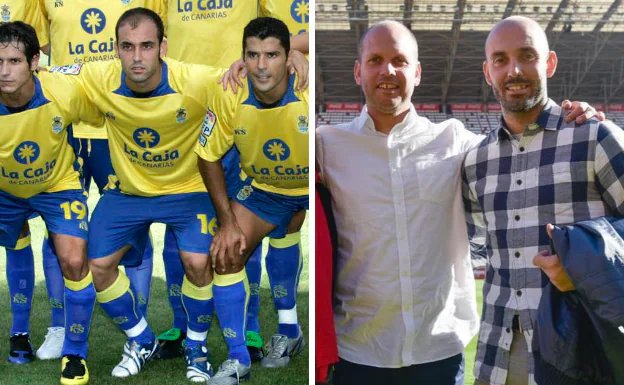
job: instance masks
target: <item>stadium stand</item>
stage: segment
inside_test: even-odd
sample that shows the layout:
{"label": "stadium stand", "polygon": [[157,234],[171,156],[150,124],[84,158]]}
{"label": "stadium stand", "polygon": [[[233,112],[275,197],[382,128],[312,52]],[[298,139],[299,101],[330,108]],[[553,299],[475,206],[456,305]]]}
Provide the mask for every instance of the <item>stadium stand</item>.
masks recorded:
{"label": "stadium stand", "polygon": [[[624,109],[609,109],[604,106],[624,104],[624,9],[621,0],[428,0],[424,1],[402,0],[317,0],[315,4],[316,18],[316,106],[323,106],[330,102],[363,103],[363,96],[353,80],[353,64],[357,57],[357,42],[369,26],[383,19],[393,19],[403,22],[414,32],[419,44],[419,57],[422,67],[422,80],[413,97],[413,103],[436,103],[443,106],[453,103],[478,103],[484,106],[496,101],[482,74],[482,62],[484,58],[484,43],[491,27],[497,22],[511,15],[523,15],[537,20],[547,33],[551,48],[558,53],[559,63],[555,76],[549,80],[549,96],[557,102],[566,99],[586,101],[610,113],[620,112],[624,113]],[[486,121],[489,128],[493,123],[489,116],[469,114],[470,121],[467,125],[479,125]],[[617,113],[617,119],[622,121],[622,116]]]}
{"label": "stadium stand", "polygon": [[[624,7],[621,0],[316,0],[315,4],[316,18],[316,119],[318,125],[348,122],[358,115],[364,101],[362,93],[353,80],[353,63],[358,58],[357,45],[361,37],[369,26],[381,20],[390,19],[400,21],[413,31],[419,43],[419,58],[422,68],[421,82],[411,99],[420,114],[437,123],[454,117],[464,122],[466,128],[476,133],[485,133],[498,126],[500,119],[500,108],[483,75],[484,44],[489,31],[497,22],[512,15],[520,15],[534,18],[546,31],[551,49],[557,52],[560,61],[555,76],[548,81],[549,97],[558,102],[565,99],[585,101],[607,113],[607,118],[624,127]],[[483,276],[484,261],[473,261],[476,276]]]}

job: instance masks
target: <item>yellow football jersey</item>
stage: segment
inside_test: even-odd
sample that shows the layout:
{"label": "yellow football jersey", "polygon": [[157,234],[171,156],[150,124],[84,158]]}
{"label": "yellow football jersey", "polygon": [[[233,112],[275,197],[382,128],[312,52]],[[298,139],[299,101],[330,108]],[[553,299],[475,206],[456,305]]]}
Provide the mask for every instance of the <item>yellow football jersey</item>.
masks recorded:
{"label": "yellow football jersey", "polygon": [[[45,17],[49,24],[49,31],[51,43],[50,56],[50,66],[57,66],[114,60],[117,56],[114,49],[115,33],[115,27],[118,19],[127,10],[138,7],[146,7],[160,13],[156,0],[39,0]],[[74,135],[79,138],[106,138],[106,130],[81,124],[74,128]]]}
{"label": "yellow football jersey", "polygon": [[250,91],[252,83],[248,80],[247,86],[235,95],[228,91],[219,90],[216,94],[204,96],[214,117],[210,122],[204,122],[198,144],[195,150],[200,157],[209,161],[217,161],[235,144],[240,152],[242,172],[240,178],[253,177],[252,185],[263,190],[289,196],[308,195],[309,162],[308,131],[308,91],[294,91],[295,75],[290,75],[288,89],[284,96],[276,105],[268,107],[262,105]]}
{"label": "yellow football jersey", "polygon": [[235,61],[242,57],[242,40],[244,27],[253,19],[258,17],[257,0],[162,0],[167,11],[166,33],[168,42],[168,56],[174,59],[187,62],[228,68]]}
{"label": "yellow football jersey", "polygon": [[222,86],[216,83],[224,71],[206,66],[180,63],[166,58],[163,62],[162,81],[149,97],[138,97],[127,87],[120,61],[87,64],[76,70],[78,76],[72,77],[82,84],[88,97],[105,116],[112,163],[119,181],[121,192],[141,196],[153,196],[206,191],[196,164],[197,159],[193,151],[202,122],[207,116],[206,108],[196,100],[185,95],[185,88],[190,84],[199,84],[210,95]]}
{"label": "yellow football jersey", "polygon": [[292,36],[308,32],[309,26],[309,16],[310,12],[309,7],[309,0],[260,0],[260,12],[262,16],[270,16],[282,20],[287,26]]}
{"label": "yellow football jersey", "polygon": [[68,140],[68,126],[81,119],[96,124],[102,124],[103,116],[88,100],[81,87],[63,77],[56,77],[47,73],[42,73],[35,79],[36,87],[35,94],[24,111],[12,113],[4,105],[0,104],[0,126],[11,129],[0,130],[0,190],[21,198],[28,198],[43,192],[54,192],[82,188],[78,173],[74,167],[75,158],[74,151]]}
{"label": "yellow football jersey", "polygon": [[38,0],[0,0],[0,22],[22,21],[32,26],[36,30],[39,42],[41,46],[48,44],[48,38],[47,27]]}

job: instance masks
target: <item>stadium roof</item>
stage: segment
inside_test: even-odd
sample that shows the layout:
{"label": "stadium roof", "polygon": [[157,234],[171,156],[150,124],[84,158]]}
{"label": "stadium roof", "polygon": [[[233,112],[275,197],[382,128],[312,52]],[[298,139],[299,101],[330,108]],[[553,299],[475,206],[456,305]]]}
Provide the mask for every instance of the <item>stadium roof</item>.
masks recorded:
{"label": "stadium roof", "polygon": [[357,43],[361,35],[370,25],[385,19],[399,20],[412,29],[419,43],[419,58],[423,68],[422,81],[413,98],[415,102],[449,103],[456,102],[495,102],[482,74],[483,48],[487,34],[494,24],[511,15],[523,15],[537,20],[547,33],[551,47],[559,55],[559,65],[555,76],[549,80],[549,96],[556,100],[567,98],[607,104],[624,102],[624,8],[621,0],[386,0],[316,0],[317,103],[334,101],[347,102],[362,102],[363,98],[353,79],[353,63],[357,56]]}

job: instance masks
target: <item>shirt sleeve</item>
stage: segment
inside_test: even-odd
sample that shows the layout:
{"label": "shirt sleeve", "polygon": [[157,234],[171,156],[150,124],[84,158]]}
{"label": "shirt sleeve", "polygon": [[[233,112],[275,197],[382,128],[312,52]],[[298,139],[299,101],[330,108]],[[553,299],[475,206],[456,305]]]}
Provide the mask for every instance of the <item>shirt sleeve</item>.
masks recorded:
{"label": "shirt sleeve", "polygon": [[620,217],[624,217],[624,132],[622,129],[611,122],[601,122],[598,128],[597,135],[597,142],[595,155],[594,168],[597,186],[603,200],[612,211]]}
{"label": "shirt sleeve", "polygon": [[471,250],[480,250],[479,255],[481,255],[484,250],[481,246],[485,246],[486,234],[486,227],[485,218],[474,190],[470,188],[465,163],[462,167],[462,195],[464,206],[469,239],[471,244]]}
{"label": "shirt sleeve", "polygon": [[72,123],[83,122],[99,127],[103,127],[104,123],[104,116],[89,98],[86,93],[80,81],[78,76],[56,73],[42,73],[41,76],[50,78],[54,85],[62,94],[67,102],[63,104],[72,118]]}
{"label": "shirt sleeve", "polygon": [[215,92],[211,95],[207,109],[206,116],[202,125],[198,143],[195,150],[198,156],[207,161],[214,162],[220,159],[233,145],[233,129],[230,123],[234,113],[234,95],[220,89]]}
{"label": "shirt sleeve", "polygon": [[203,106],[207,106],[213,102],[213,95],[216,93],[223,93],[222,86],[218,82],[227,69],[198,64],[191,64],[183,63],[167,59],[167,62],[175,63],[180,66],[184,81],[183,94],[194,99]]}
{"label": "shirt sleeve", "polygon": [[64,76],[73,83],[73,87],[72,104],[71,102],[72,109],[76,114],[78,120],[82,122],[90,124],[90,125],[104,129],[104,123],[105,121],[104,116],[87,95],[84,88],[77,79],[80,77],[76,77],[76,80],[72,80],[72,76]]}

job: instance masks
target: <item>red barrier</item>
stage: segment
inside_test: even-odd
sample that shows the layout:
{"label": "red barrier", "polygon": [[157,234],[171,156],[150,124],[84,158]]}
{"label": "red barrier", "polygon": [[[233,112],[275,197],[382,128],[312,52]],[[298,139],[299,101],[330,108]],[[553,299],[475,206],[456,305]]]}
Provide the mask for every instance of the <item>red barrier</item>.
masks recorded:
{"label": "red barrier", "polygon": [[438,112],[439,110],[439,106],[438,104],[424,103],[413,104],[417,111],[429,111]]}
{"label": "red barrier", "polygon": [[362,110],[362,105],[359,103],[326,103],[326,111],[354,112],[358,112]]}

